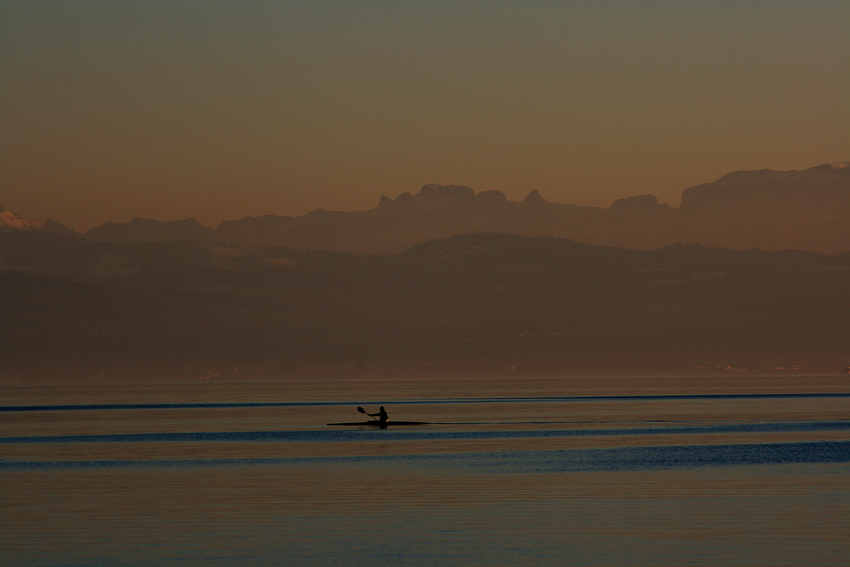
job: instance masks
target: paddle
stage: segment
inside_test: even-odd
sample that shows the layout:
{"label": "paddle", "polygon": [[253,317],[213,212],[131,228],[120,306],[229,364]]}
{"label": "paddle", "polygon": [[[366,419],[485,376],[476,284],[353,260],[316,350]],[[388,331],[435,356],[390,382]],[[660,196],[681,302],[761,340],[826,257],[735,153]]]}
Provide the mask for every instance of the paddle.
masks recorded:
{"label": "paddle", "polygon": [[[363,408],[358,406],[357,409],[358,412],[363,413],[367,415],[369,415]],[[377,419],[371,416],[369,417],[372,417],[372,420],[376,420]]]}

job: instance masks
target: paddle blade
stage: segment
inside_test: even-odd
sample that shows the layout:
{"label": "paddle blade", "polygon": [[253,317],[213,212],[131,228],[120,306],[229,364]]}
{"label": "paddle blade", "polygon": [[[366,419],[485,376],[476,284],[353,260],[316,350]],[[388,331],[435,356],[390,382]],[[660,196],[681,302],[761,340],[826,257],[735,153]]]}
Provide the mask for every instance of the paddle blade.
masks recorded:
{"label": "paddle blade", "polygon": [[363,408],[358,406],[357,409],[358,412],[363,413],[365,414],[366,412]]}

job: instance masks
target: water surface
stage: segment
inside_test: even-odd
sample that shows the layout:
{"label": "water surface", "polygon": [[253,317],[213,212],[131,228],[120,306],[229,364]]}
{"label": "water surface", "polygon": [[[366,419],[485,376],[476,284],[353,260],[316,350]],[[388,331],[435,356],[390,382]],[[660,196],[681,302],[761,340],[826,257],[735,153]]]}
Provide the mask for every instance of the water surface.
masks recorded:
{"label": "water surface", "polygon": [[[4,565],[377,565],[846,565],[850,560],[850,396],[846,378],[821,376],[721,377],[410,380],[304,380],[275,383],[147,384],[4,387],[0,409],[0,476],[3,484],[0,541]],[[387,406],[391,418],[433,422],[419,427],[340,427],[325,424],[366,419],[355,407],[381,405]]]}

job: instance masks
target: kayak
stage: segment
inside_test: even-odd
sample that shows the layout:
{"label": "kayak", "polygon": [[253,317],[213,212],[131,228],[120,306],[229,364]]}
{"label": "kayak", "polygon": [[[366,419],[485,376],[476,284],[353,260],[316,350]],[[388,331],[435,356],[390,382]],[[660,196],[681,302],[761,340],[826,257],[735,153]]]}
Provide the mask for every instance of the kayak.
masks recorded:
{"label": "kayak", "polygon": [[391,420],[383,424],[376,420],[370,420],[370,421],[335,423],[329,423],[328,426],[385,426],[383,427],[392,426],[403,426],[426,425],[430,422],[409,421],[399,421]]}

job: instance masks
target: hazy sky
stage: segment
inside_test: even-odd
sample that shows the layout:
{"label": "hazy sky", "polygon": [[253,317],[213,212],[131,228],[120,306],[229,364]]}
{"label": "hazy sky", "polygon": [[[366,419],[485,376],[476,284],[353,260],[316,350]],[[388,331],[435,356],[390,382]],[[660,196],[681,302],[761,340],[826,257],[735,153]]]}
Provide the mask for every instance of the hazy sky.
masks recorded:
{"label": "hazy sky", "polygon": [[848,0],[620,1],[290,1],[0,0],[0,203],[29,220],[56,219],[78,230],[138,216],[167,220],[195,217],[204,224],[259,214],[300,215],[314,209],[361,210],[374,207],[382,193],[392,197],[430,183],[469,185],[477,191],[496,189],[519,201],[534,188],[550,201],[607,207],[617,198],[650,192],[676,206],[682,189],[740,169],[799,169],[850,158],[850,8]]}

